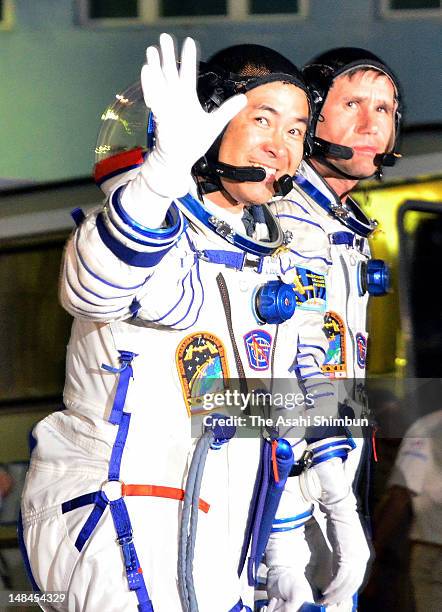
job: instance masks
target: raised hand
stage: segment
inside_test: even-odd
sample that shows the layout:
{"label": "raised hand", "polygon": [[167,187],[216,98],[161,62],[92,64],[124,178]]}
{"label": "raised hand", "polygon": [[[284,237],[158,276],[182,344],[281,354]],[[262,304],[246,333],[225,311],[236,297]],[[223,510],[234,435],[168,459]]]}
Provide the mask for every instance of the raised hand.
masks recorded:
{"label": "raised hand", "polygon": [[229,99],[218,109],[208,114],[200,105],[196,92],[197,74],[197,52],[195,42],[192,38],[186,38],[182,48],[181,61],[178,68],[172,36],[163,33],[160,37],[160,50],[153,46],[148,47],[146,51],[146,65],[142,67],[141,80],[145,102],[153,113],[156,124],[156,141],[155,148],[146,160],[143,172],[150,188],[159,195],[175,197],[183,195],[188,191],[191,168],[198,159],[206,153],[210,146],[231,119],[247,105],[247,97],[243,94],[239,94]]}

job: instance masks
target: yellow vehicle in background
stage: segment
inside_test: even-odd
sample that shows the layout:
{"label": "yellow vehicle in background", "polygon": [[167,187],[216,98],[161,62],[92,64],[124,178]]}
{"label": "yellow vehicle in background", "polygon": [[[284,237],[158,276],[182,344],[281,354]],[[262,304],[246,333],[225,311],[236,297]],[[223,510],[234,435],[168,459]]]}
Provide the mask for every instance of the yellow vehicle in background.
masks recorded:
{"label": "yellow vehicle in background", "polygon": [[[377,220],[379,225],[369,241],[374,258],[385,260],[389,266],[391,275],[391,288],[389,294],[381,298],[371,299],[369,305],[369,353],[368,370],[370,375],[417,376],[435,376],[434,370],[422,373],[422,347],[437,353],[442,364],[442,301],[440,287],[442,280],[442,269],[440,263],[442,243],[442,153],[401,160],[395,173],[379,183],[367,183],[355,194],[355,198],[369,217]],[[433,338],[418,337],[423,319],[427,321],[429,330],[433,329]],[[414,174],[422,166],[431,170],[420,176]],[[422,281],[428,276],[426,288],[419,296]],[[433,346],[436,340],[441,342],[439,346]],[[441,377],[441,365],[438,370]],[[435,320],[429,321],[432,316]]]}

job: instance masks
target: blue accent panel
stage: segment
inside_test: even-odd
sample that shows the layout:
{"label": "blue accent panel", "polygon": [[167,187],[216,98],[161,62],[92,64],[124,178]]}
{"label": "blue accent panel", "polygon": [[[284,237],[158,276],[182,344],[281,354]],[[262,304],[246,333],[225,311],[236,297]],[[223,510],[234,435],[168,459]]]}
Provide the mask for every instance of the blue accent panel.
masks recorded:
{"label": "blue accent panel", "polygon": [[268,605],[269,601],[267,599],[263,599],[261,600],[255,600],[254,604],[255,606],[255,612],[258,612]]}
{"label": "blue accent panel", "polygon": [[292,517],[278,519],[274,519],[273,524],[278,524],[290,522],[304,518],[312,516],[312,510],[310,510],[305,512],[298,515],[296,515]]}
{"label": "blue accent panel", "polygon": [[[369,219],[366,219],[366,225],[353,217],[349,217],[345,219],[336,216],[332,208],[332,204],[326,196],[306,179],[302,175],[297,175],[293,177],[294,182],[318,204],[323,209],[350,229],[355,232],[364,237],[368,237],[375,227],[370,224]],[[365,217],[359,207],[357,207],[359,214]],[[356,205],[353,201],[353,206],[356,207]]]}
{"label": "blue accent panel", "polygon": [[119,380],[109,420],[113,424],[120,424],[126,399],[130,378],[133,378],[133,371],[131,363],[134,358],[138,355],[130,351],[119,350],[120,355],[119,359],[121,364],[122,364],[120,368],[114,368],[105,364],[102,364],[102,368],[107,371],[120,374]]}
{"label": "blue accent panel", "polygon": [[311,449],[314,456],[321,452],[328,449],[333,448],[339,447],[345,445],[351,446],[350,442],[349,442],[348,438],[337,441],[330,442],[323,445],[322,446]]}
{"label": "blue accent panel", "polygon": [[358,602],[358,594],[357,592],[353,595],[353,599],[352,601],[353,605],[352,612],[357,612]]}
{"label": "blue accent panel", "polygon": [[332,244],[337,245],[342,245],[353,246],[355,238],[354,234],[350,232],[342,231],[331,234],[331,240]]}
{"label": "blue accent panel", "polygon": [[305,602],[301,607],[298,612],[327,612],[327,610],[326,606],[321,605],[308,602]]}
{"label": "blue accent panel", "polygon": [[244,605],[241,599],[235,604],[236,605],[227,612],[252,612],[251,608],[247,606]]}
{"label": "blue accent panel", "polygon": [[123,412],[122,417],[113,448],[109,465],[109,480],[118,480],[119,478],[122,456],[128,433],[131,415]]}
{"label": "blue accent panel", "polygon": [[127,290],[134,290],[139,288],[143,286],[144,282],[137,285],[129,287],[125,287],[118,285],[113,284],[107,281],[96,274],[88,267],[79,249],[78,244],[78,233],[77,238],[75,244],[75,249],[79,260],[85,270],[94,278],[98,280],[104,284],[113,288]]}
{"label": "blue accent panel", "polygon": [[148,253],[135,251],[125,246],[113,237],[109,232],[103,220],[102,212],[100,213],[95,221],[100,238],[110,251],[120,260],[129,265],[136,267],[152,267],[158,264],[165,255],[170,250],[171,246]]}
{"label": "blue accent panel", "polygon": [[341,458],[344,462],[348,455],[348,449],[338,449],[325,453],[319,457],[313,459],[312,465],[316,465],[329,460],[333,458]]}
{"label": "blue accent panel", "polygon": [[[110,200],[113,208],[120,219],[128,226],[136,232],[141,235],[155,241],[168,239],[172,240],[181,232],[183,223],[181,214],[175,203],[172,203],[166,214],[165,220],[168,227],[153,229],[149,228],[138,223],[133,218],[129,216],[120,203],[120,195],[126,186],[122,186],[115,191]],[[156,242],[153,243],[142,241],[142,244],[147,244],[153,246]],[[117,228],[121,231],[120,227]],[[136,241],[129,233],[132,238]]]}
{"label": "blue accent panel", "polygon": [[76,208],[71,211],[71,216],[73,219],[77,227],[81,225],[85,218],[85,214],[81,208]]}
{"label": "blue accent panel", "polygon": [[33,430],[30,430],[28,436],[28,444],[29,450],[30,456],[37,445],[37,440],[33,434]]}
{"label": "blue accent panel", "polygon": [[141,306],[140,302],[135,298],[134,298],[129,307],[129,311],[131,312],[132,316],[132,318],[136,318]]}
{"label": "blue accent panel", "polygon": [[138,238],[124,229],[121,225],[117,225],[117,224],[111,215],[107,214],[107,219],[117,232],[131,241],[135,243],[144,247],[150,247],[156,249],[160,247],[166,248],[171,246],[175,243],[176,239],[180,232],[170,240],[161,240],[151,241]]}
{"label": "blue accent panel", "polygon": [[322,206],[328,212],[330,212],[331,208],[329,199],[318,189],[305,178],[298,174],[293,177],[294,182],[310,196],[314,201]]}
{"label": "blue accent panel", "polygon": [[[264,242],[259,243],[252,241],[245,235],[237,233],[232,229],[232,237],[228,239],[221,234],[218,234],[229,242],[242,250],[255,255],[260,256],[270,255],[274,252],[274,248],[266,245]],[[213,214],[208,212],[198,201],[189,194],[179,199],[180,201],[190,213],[199,219],[207,228],[216,233],[216,229],[213,223],[209,219],[214,216]]]}
{"label": "blue accent panel", "polygon": [[25,567],[28,578],[31,584],[34,591],[39,592],[41,591],[40,587],[37,584],[33,576],[28,555],[24,540],[22,514],[20,509],[19,516],[17,522],[17,535],[19,547]]}
{"label": "blue accent panel", "polygon": [[322,230],[324,229],[317,223],[310,220],[295,216],[294,215],[282,214],[283,215],[279,215],[279,219],[284,218],[294,219],[294,220],[303,222],[317,227]]}
{"label": "blue accent panel", "polygon": [[239,270],[243,269],[246,256],[245,252],[238,252],[222,250],[203,250],[201,259],[213,263],[218,264],[222,264],[235,269]]}

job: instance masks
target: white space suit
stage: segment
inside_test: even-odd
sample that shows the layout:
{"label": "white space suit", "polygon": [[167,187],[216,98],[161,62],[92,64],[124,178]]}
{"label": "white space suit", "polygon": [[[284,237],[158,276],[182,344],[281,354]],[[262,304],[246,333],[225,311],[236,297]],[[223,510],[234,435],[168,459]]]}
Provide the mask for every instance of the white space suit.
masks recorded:
{"label": "white space suit", "polygon": [[[367,237],[374,227],[353,201],[344,208],[337,197],[322,178],[308,162],[303,161],[295,179],[296,187],[287,197],[290,202],[283,215],[276,213],[284,230],[290,230],[292,222],[297,224],[298,232],[288,246],[293,254],[297,252],[302,222],[307,235],[312,225],[327,244],[326,260],[330,267],[327,279],[327,310],[324,320],[324,330],[329,341],[322,371],[335,381],[343,414],[356,419],[366,416],[363,383],[365,375],[367,341],[366,316],[368,297],[365,275],[370,253]],[[297,477],[289,478],[278,510],[268,550],[268,564],[288,565],[292,568],[291,580],[299,595],[298,603],[313,601],[313,593],[304,575],[307,567],[307,574],[322,591],[329,583],[334,571],[324,506],[316,503],[313,494],[309,514],[300,502],[302,485]],[[351,430],[355,447],[344,459],[344,471],[347,481],[342,483],[342,495],[348,492],[348,512],[355,517],[356,500],[351,492],[364,444],[361,430],[354,426]],[[354,556],[355,566],[365,567],[368,551],[361,527],[355,524]],[[329,606],[325,609],[351,612],[354,608],[354,601],[350,598],[337,606]],[[282,537],[282,526],[297,529],[288,537]],[[321,529],[311,519],[312,513]],[[360,582],[363,576],[359,570]]]}
{"label": "white space suit", "polygon": [[[299,266],[315,270],[319,277],[327,271],[328,259],[317,241],[311,254],[305,248],[299,255],[285,251],[273,257],[248,257],[244,267],[243,251],[211,231],[204,232],[182,215],[183,201],[171,205],[164,228],[154,231],[146,229],[146,202],[135,202],[132,210],[143,207],[143,226],[126,214],[117,188],[105,206],[85,218],[67,244],[61,284],[62,305],[75,317],[67,353],[67,374],[64,398],[66,409],[44,419],[34,430],[35,446],[23,495],[22,510],[24,537],[34,578],[40,589],[69,591],[69,607],[56,608],[83,612],[136,610],[138,598],[128,588],[128,579],[136,581],[142,573],[155,612],[169,612],[181,610],[177,587],[177,541],[181,510],[180,493],[185,488],[189,463],[195,446],[189,416],[198,417],[206,384],[216,382],[216,391],[225,390],[229,378],[292,377],[295,359],[303,361],[303,376],[320,374],[318,367],[327,343],[322,327],[326,295],[317,288],[298,293],[314,307],[298,307],[293,318],[279,325],[258,323],[252,306],[257,287],[279,278],[292,283]],[[259,458],[259,439],[235,439],[208,453],[200,497],[204,505],[199,517],[194,563],[195,586],[201,612],[243,611],[237,569]],[[122,492],[133,532],[116,541],[114,521],[119,520],[103,501],[102,490],[115,506]],[[213,209],[238,232],[243,232],[240,216]],[[130,485],[150,485],[138,495]],[[258,223],[255,233],[267,233],[266,224]]]}

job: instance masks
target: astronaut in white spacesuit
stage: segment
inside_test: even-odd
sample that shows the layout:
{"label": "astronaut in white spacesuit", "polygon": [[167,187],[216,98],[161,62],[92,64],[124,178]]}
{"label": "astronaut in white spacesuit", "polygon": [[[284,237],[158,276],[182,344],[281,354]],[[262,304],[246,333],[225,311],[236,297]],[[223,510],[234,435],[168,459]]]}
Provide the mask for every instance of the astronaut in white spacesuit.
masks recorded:
{"label": "astronaut in white spacesuit", "polygon": [[[368,238],[376,226],[349,196],[360,180],[381,173],[383,165],[393,165],[397,156],[397,142],[401,118],[401,100],[399,83],[392,71],[377,57],[362,48],[339,48],[328,51],[309,62],[302,70],[314,100],[311,152],[307,159],[303,161],[294,180],[295,188],[287,197],[291,202],[279,216],[282,228],[289,231],[293,222],[299,231],[301,219],[308,231],[312,223],[328,243],[327,260],[331,265],[327,282],[327,311],[324,321],[324,328],[329,340],[322,371],[339,383],[340,415],[358,419],[366,416],[363,389],[367,348],[366,309],[369,295],[384,295],[388,285],[388,272],[382,261],[370,259]],[[305,528],[299,527],[293,534],[292,551],[288,550],[289,538],[281,538],[276,523],[270,539],[266,562],[270,567],[269,594],[281,603],[270,609],[291,611],[299,610],[303,601],[312,602],[313,596],[328,609],[350,612],[356,608],[356,597],[351,597],[363,581],[368,552],[359,526],[354,525],[355,537],[341,537],[341,565],[347,568],[346,572],[336,567],[334,534],[327,531],[326,525],[329,508],[323,504],[314,504],[313,514],[317,522],[310,520],[310,516],[294,522],[295,507],[290,501],[291,489],[297,489],[296,478],[289,478],[277,515],[279,524],[290,516],[295,527],[309,520]],[[329,460],[322,464],[325,471],[329,462],[343,461],[345,476],[341,484],[343,522],[349,509],[355,507],[356,502],[351,489],[360,461],[364,441],[355,426],[352,431],[356,448],[347,455],[343,452],[337,460],[331,449]],[[309,576],[317,589],[313,594],[305,576],[305,568],[310,562]],[[321,610],[326,608],[306,604],[305,610]],[[278,590],[278,574],[283,575],[282,588],[286,591]],[[288,247],[297,252],[296,238]],[[334,576],[334,589],[329,586]],[[294,596],[290,605],[290,592]],[[324,534],[317,527],[318,522]]]}
{"label": "astronaut in white spacesuit", "polygon": [[[197,75],[195,42],[186,39],[178,70],[172,37],[161,35],[160,50],[149,46],[141,80],[145,103],[150,110],[148,140],[154,135],[153,148],[123,169],[106,162],[108,176],[100,176],[110,195],[105,204],[86,216],[76,210],[77,228],[66,246],[61,283],[61,301],[74,318],[67,354],[65,409],[48,416],[33,430],[34,446],[22,501],[23,542],[35,588],[69,593],[66,602],[39,603],[45,610],[172,612],[183,610],[210,612],[245,611],[254,594],[251,588],[242,589],[238,578],[249,549],[251,515],[262,444],[258,438],[240,439],[221,426],[196,435],[192,422],[202,419],[206,394],[228,391],[231,377],[246,385],[249,378],[294,377],[295,359],[303,359],[303,374],[321,376],[320,394],[312,390],[313,411],[322,410],[334,393],[317,367],[327,343],[321,327],[326,303],[324,288],[328,263],[317,242],[297,255],[284,248],[284,236],[265,202],[288,190],[302,156],[310,109],[307,90],[297,68],[275,51],[256,45],[239,45],[218,54]],[[133,100],[119,95],[120,110]]]}

